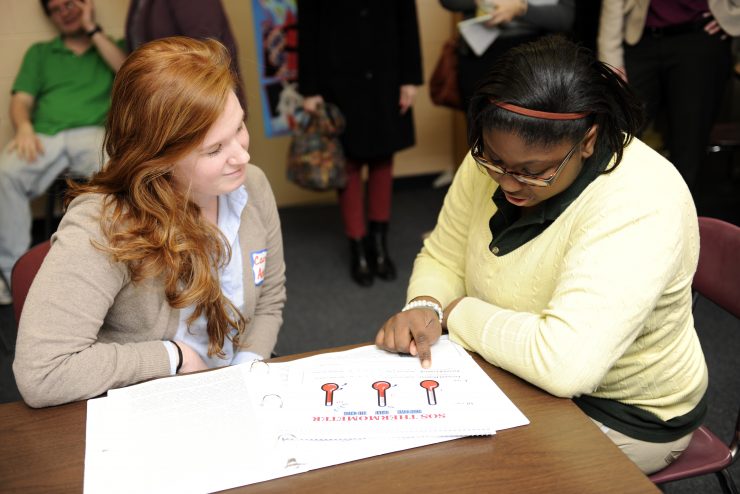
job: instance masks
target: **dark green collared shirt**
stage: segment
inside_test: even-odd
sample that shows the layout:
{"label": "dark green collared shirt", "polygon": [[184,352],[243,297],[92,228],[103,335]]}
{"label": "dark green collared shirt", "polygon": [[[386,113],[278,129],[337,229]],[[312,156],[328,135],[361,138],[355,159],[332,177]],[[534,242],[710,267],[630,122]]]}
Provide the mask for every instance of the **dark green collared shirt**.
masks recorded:
{"label": "dark green collared shirt", "polygon": [[[33,126],[36,133],[52,135],[64,130],[86,126],[103,126],[110,107],[110,95],[115,73],[102,57],[95,46],[91,46],[84,52],[78,55],[66,47],[60,35],[52,40],[33,44],[26,53],[19,71],[12,87],[12,92],[24,92],[34,97],[35,101],[32,118]],[[119,40],[116,45],[123,48],[124,40]]]}
{"label": "dark green collared shirt", "polygon": [[552,224],[583,191],[587,186],[605,170],[612,156],[603,152],[604,156],[599,156],[595,154],[585,162],[581,172],[570,186],[559,194],[537,205],[529,215],[522,216],[522,208],[507,201],[499,186],[493,194],[492,199],[497,208],[489,223],[492,239],[489,248],[494,255],[499,256],[506,255],[536,237]]}
{"label": "dark green collared shirt", "polygon": [[686,414],[664,421],[651,413],[635,406],[626,404],[613,400],[598,398],[587,395],[572,398],[573,402],[587,415],[610,428],[628,436],[642,441],[662,443],[675,441],[697,429],[702,424],[707,413],[707,402],[705,394],[695,408]]}

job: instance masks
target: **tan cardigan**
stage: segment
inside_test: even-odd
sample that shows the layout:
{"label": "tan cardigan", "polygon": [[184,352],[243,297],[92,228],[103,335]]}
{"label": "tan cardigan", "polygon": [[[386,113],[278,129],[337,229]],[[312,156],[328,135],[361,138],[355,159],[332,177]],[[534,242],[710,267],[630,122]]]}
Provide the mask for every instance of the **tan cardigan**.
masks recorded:
{"label": "tan cardigan", "polygon": [[[15,360],[13,366],[18,387],[25,401],[32,407],[49,406],[97,396],[111,389],[170,374],[169,355],[162,341],[174,338],[179,324],[179,310],[168,306],[162,285],[158,279],[149,279],[133,284],[123,263],[113,263],[108,255],[92,245],[92,241],[106,244],[100,228],[101,195],[86,194],[74,200],[52,239],[52,246],[29,292],[19,326]],[[280,224],[274,197],[267,179],[260,169],[250,165],[247,169],[245,184],[248,194],[248,202],[242,213],[239,237],[244,263],[244,299],[245,315],[249,321],[244,341],[247,350],[268,358],[275,345],[282,320],[282,311],[285,300],[285,272]],[[266,273],[263,283],[255,287],[250,253],[267,249]]]}
{"label": "tan cardigan", "polygon": [[[642,36],[647,16],[650,0],[603,0],[602,5],[598,38],[598,47],[599,59],[617,68],[624,68],[623,41],[630,45],[635,45]],[[709,9],[724,31],[733,36],[740,36],[740,0],[708,0]]]}

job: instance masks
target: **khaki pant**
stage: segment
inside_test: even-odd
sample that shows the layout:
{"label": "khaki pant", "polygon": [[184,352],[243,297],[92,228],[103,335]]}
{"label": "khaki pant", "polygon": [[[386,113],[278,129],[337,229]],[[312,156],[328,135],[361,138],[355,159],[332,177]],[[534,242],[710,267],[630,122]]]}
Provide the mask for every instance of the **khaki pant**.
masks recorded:
{"label": "khaki pant", "polygon": [[656,443],[643,441],[635,439],[613,430],[596,420],[591,419],[620,449],[626,455],[647,475],[654,473],[664,468],[677,459],[680,455],[688,446],[692,436],[693,432],[686,435],[674,441],[665,443]]}
{"label": "khaki pant", "polygon": [[0,269],[5,277],[5,281],[9,283],[12,268],[16,261],[31,245],[31,232],[32,220],[29,200],[43,194],[60,174],[66,170],[74,177],[88,177],[101,168],[106,159],[102,147],[105,128],[98,126],[90,126],[63,130],[52,136],[37,134],[45,152],[37,156],[36,160],[30,163],[20,158],[15,151],[11,152],[0,148]]}

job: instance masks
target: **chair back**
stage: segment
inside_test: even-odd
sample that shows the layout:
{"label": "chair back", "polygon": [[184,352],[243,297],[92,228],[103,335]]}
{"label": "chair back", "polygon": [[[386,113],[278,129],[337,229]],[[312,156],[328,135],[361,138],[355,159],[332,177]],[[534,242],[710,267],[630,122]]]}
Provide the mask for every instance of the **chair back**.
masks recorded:
{"label": "chair back", "polygon": [[13,267],[11,275],[11,289],[12,293],[14,314],[17,325],[18,324],[26,297],[34,278],[50,248],[50,241],[46,240],[30,249],[20,257]]}
{"label": "chair back", "polygon": [[740,317],[740,227],[718,219],[706,217],[699,217],[700,243],[700,253],[697,271],[694,278],[692,286],[699,293],[736,317]]}

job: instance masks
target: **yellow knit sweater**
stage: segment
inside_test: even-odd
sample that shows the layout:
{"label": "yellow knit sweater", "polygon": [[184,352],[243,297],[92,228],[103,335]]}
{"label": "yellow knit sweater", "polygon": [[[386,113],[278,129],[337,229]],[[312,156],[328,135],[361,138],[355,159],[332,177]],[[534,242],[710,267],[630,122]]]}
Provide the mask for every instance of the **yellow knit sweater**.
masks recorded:
{"label": "yellow knit sweater", "polygon": [[498,184],[479,171],[469,154],[465,159],[448,193],[436,227],[415,262],[407,299],[423,295],[433,296],[445,306],[458,297],[465,297],[452,312],[447,323],[451,338],[491,362],[562,398],[586,394],[637,406],[665,420],[686,414],[696,406],[707,388],[707,370],[691,315],[691,282],[697,265],[699,245],[696,211],[688,189],[671,163],[636,138],[626,150],[621,164],[611,173],[597,177],[543,233],[506,255],[496,257],[488,249],[492,236],[487,222],[497,209],[491,198]]}

